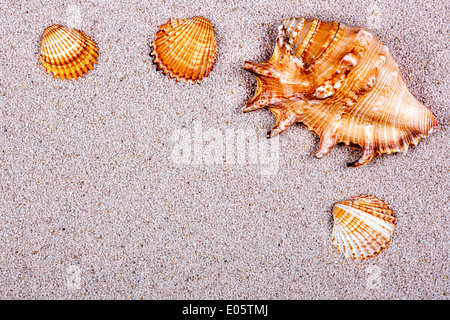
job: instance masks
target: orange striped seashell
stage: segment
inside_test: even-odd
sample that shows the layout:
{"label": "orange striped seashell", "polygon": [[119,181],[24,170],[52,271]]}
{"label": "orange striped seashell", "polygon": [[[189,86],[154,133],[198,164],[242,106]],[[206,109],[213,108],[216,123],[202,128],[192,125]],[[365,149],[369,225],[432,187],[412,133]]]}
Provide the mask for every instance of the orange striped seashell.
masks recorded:
{"label": "orange striped seashell", "polygon": [[350,257],[356,260],[362,260],[380,253],[382,249],[386,248],[394,231],[396,218],[393,216],[393,212],[386,203],[376,197],[364,195],[360,195],[351,199],[352,200],[338,202],[333,209],[334,224],[332,232],[332,241],[334,246],[348,258]]}
{"label": "orange striped seashell", "polygon": [[46,69],[48,74],[53,74],[55,78],[68,79],[81,77],[90,70],[92,70],[98,56],[96,44],[86,35],[82,32],[74,29],[59,25],[52,25],[45,29],[42,40],[41,53],[39,58],[42,64]]}
{"label": "orange striped seashell", "polygon": [[217,47],[213,28],[209,20],[199,16],[188,19],[171,20],[162,26],[156,34],[156,40],[150,45],[153,49],[151,55],[155,57],[153,62],[157,64],[159,70],[163,70],[164,75],[168,73],[171,78],[175,77],[177,81],[182,80],[200,83],[209,73],[212,69],[216,59],[217,53]]}
{"label": "orange striped seashell", "polygon": [[268,138],[280,133],[296,122],[300,122],[320,136],[320,147],[314,156],[321,158],[329,153],[337,143],[343,143],[348,146],[362,149],[361,159],[347,165],[355,167],[363,166],[375,157],[383,153],[406,152],[411,145],[416,145],[423,138],[429,135],[437,125],[436,119],[431,112],[410,93],[396,63],[386,47],[369,31],[360,27],[351,27],[335,22],[323,22],[316,19],[291,18],[284,20],[280,28],[273,56],[267,62],[261,63],[245,62],[244,69],[254,73],[257,79],[257,88],[254,96],[242,111],[247,112],[266,107],[274,113],[277,119],[275,127],[268,133]]}

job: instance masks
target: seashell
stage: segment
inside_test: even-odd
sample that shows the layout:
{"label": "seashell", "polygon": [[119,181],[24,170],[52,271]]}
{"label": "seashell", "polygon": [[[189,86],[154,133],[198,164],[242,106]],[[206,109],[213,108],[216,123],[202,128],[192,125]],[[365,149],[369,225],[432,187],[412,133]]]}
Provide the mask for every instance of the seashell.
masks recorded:
{"label": "seashell", "polygon": [[274,113],[277,119],[275,127],[268,133],[268,138],[280,133],[296,122],[300,122],[320,136],[320,147],[314,156],[321,158],[329,153],[337,143],[343,143],[348,146],[362,149],[361,159],[347,165],[355,167],[364,165],[379,154],[406,151],[412,145],[416,145],[423,138],[430,134],[437,125],[436,119],[431,112],[410,93],[400,73],[398,65],[390,54],[388,49],[369,31],[360,27],[351,27],[335,22],[323,22],[316,19],[291,18],[284,20],[280,27],[274,53],[268,61],[261,63],[245,62],[244,69],[256,74],[257,88],[254,96],[242,111],[247,112],[266,107]]}
{"label": "seashell", "polygon": [[381,200],[375,197],[365,195],[361,195],[346,201],[339,202],[333,207],[334,224],[332,232],[332,241],[334,246],[348,258],[359,259],[363,260],[369,257],[372,257],[386,247],[390,240],[394,230],[396,218],[393,215],[393,211]]}
{"label": "seashell", "polygon": [[217,47],[213,28],[209,20],[199,16],[188,19],[171,20],[162,26],[156,34],[156,39],[150,46],[154,49],[151,53],[154,57],[154,63],[158,65],[158,70],[162,69],[164,74],[168,73],[171,78],[175,77],[177,81],[182,80],[200,83],[204,77],[207,77],[215,62],[217,54]]}
{"label": "seashell", "polygon": [[91,70],[96,62],[96,57],[98,57],[96,44],[86,35],[82,32],[74,29],[59,25],[52,25],[45,29],[43,34],[40,58],[41,63],[46,69],[48,74],[53,74],[55,78],[59,77],[70,80],[72,78],[76,79]]}

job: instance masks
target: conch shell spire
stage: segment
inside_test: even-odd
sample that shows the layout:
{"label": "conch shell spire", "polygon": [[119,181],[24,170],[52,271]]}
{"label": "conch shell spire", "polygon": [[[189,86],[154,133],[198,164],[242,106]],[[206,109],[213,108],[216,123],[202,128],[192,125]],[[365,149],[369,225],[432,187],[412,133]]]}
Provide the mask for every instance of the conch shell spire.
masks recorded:
{"label": "conch shell spire", "polygon": [[406,151],[412,145],[416,145],[423,138],[429,135],[437,125],[436,119],[431,112],[410,93],[400,73],[399,68],[386,47],[369,31],[363,28],[346,26],[335,22],[323,22],[316,19],[291,18],[284,20],[280,27],[275,49],[271,58],[263,63],[244,62],[244,69],[256,74],[257,88],[254,96],[242,111],[249,112],[266,107],[274,113],[277,119],[274,128],[268,132],[268,137],[272,137],[284,131],[295,122],[301,122],[310,130],[318,134],[320,138],[320,145],[315,157],[321,158],[328,154],[337,143],[344,143],[348,146],[363,149],[360,159],[347,165],[354,167],[363,166],[379,154]]}

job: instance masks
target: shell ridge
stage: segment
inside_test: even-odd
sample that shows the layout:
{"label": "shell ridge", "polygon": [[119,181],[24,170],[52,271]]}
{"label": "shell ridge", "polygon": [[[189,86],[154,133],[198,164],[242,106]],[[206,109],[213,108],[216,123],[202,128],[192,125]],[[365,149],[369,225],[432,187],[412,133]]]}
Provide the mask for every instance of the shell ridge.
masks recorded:
{"label": "shell ridge", "polygon": [[204,48],[204,52],[202,56],[201,61],[202,68],[199,68],[198,72],[196,76],[197,78],[197,82],[200,83],[203,78],[208,76],[210,71],[213,69],[214,64],[216,60],[217,52],[217,48],[216,44],[212,25],[207,21],[203,21],[203,24],[207,24],[205,27],[211,28],[211,32],[208,33],[208,36],[202,46]]}
{"label": "shell ridge", "polygon": [[56,34],[53,32],[48,34],[46,39],[47,39],[51,41],[48,41],[47,46],[49,60],[48,62],[52,64],[59,64],[57,59],[59,59],[58,46],[57,47],[55,43],[56,41]]}
{"label": "shell ridge", "polygon": [[[200,65],[204,67],[198,69],[195,77],[200,81],[205,77],[207,77],[215,62],[216,56],[216,52],[214,51],[218,48],[213,43],[213,32],[209,32],[207,37],[204,42],[201,43],[201,47],[203,48],[203,54],[200,58],[201,62]],[[212,29],[212,26],[209,25],[204,26]],[[205,24],[204,20],[202,24]]]}
{"label": "shell ridge", "polygon": [[306,33],[304,37],[301,42],[297,44],[295,39],[294,42],[293,40],[295,50],[294,50],[293,54],[303,61],[302,57],[303,53],[307,47],[311,40],[314,34],[318,24],[318,19],[313,19],[309,20],[305,20],[305,24],[304,23],[302,29],[306,27],[305,26],[306,23],[308,27],[307,31],[306,29],[305,29]]}
{"label": "shell ridge", "polygon": [[343,38],[345,30],[345,26],[341,24],[338,24],[338,27],[335,34],[334,35],[332,40],[325,51],[310,65],[308,69],[311,73],[312,72],[320,67],[319,66],[323,65],[328,58],[336,51],[338,44],[339,41]]}
{"label": "shell ridge", "polygon": [[347,211],[360,220],[364,223],[368,224],[372,227],[377,227],[379,226],[374,226],[371,224],[381,224],[381,228],[389,225],[389,223],[384,219],[373,214],[371,210],[367,210],[367,211],[359,209],[349,205],[345,205],[347,206],[341,206],[341,208]]}
{"label": "shell ridge", "polygon": [[345,231],[341,228],[339,228],[340,238],[338,239],[342,242],[339,243],[343,253],[345,254],[345,257],[352,257],[353,255],[353,249],[355,246],[355,245],[352,240],[348,237]]}
{"label": "shell ridge", "polygon": [[[380,253],[383,249],[387,248],[387,244],[391,241],[391,237],[394,231],[395,225],[393,221],[393,213],[389,206],[379,199],[372,196],[360,195],[349,200],[336,203],[333,208],[334,223],[332,232],[333,238],[333,243],[338,250],[342,252],[348,257],[343,246],[349,244],[352,248],[352,257],[355,259],[365,259]],[[390,210],[390,214],[380,214],[373,208],[377,209]]]}
{"label": "shell ridge", "polygon": [[341,228],[343,236],[343,238],[348,247],[347,248],[348,256],[357,259],[361,258],[363,256],[359,249],[361,248],[359,239],[351,236],[351,235],[346,229],[342,228]]}
{"label": "shell ridge", "polygon": [[387,204],[382,200],[373,196],[361,194],[361,195],[351,198],[350,202],[352,206],[356,205],[360,206],[376,208],[380,208],[387,209],[392,215],[392,209],[391,211],[388,204]]}
{"label": "shell ridge", "polygon": [[205,77],[209,75],[209,73],[213,70],[215,62],[216,62],[218,53],[217,44],[213,33],[210,34],[210,38],[209,40],[211,44],[209,47],[211,52],[211,58],[206,72]]}
{"label": "shell ridge", "polygon": [[352,247],[349,242],[349,237],[345,236],[343,228],[339,225],[337,225],[333,228],[333,232],[335,237],[333,243],[338,249],[340,251],[344,254],[346,258],[350,257],[352,252]]}
{"label": "shell ridge", "polygon": [[306,21],[304,18],[300,19],[291,18],[283,20],[283,24],[279,26],[279,30],[278,37],[277,43],[279,43],[278,41],[281,40],[285,43],[292,49],[291,53],[295,56],[295,52],[293,49],[297,46],[295,42],[298,32],[303,29]]}
{"label": "shell ridge", "polygon": [[153,61],[159,70],[163,70],[164,75],[168,73],[170,78],[174,78],[178,81],[182,80],[186,82],[196,82],[200,83],[203,77],[207,76],[212,69],[216,59],[217,51],[213,27],[207,19],[198,16],[189,19],[185,19],[182,23],[171,21],[160,27],[160,31],[157,32],[155,41],[151,42],[152,51],[150,55],[154,56]]}
{"label": "shell ridge", "polygon": [[378,233],[384,236],[385,236],[386,239],[390,239],[389,232],[393,231],[392,223],[379,217],[367,213],[363,214],[359,213],[357,216],[353,210],[352,212],[353,214],[365,224],[372,229]]}
{"label": "shell ridge", "polygon": [[[64,62],[63,64],[69,64],[73,61],[80,57],[83,53],[83,50],[87,49],[86,48],[85,39],[83,39],[83,43],[82,44],[77,42],[72,44],[71,48],[70,46],[66,47],[66,53],[65,57],[60,54],[61,60],[65,61]],[[75,48],[79,48],[78,50]]]}
{"label": "shell ridge", "polygon": [[[362,224],[360,232],[366,239],[370,240],[372,236],[376,243],[380,243],[380,246],[383,242],[390,242],[390,234],[393,230],[393,228],[390,228],[387,222],[380,219],[374,219],[370,217],[366,217],[362,220]],[[383,241],[379,240],[382,239]]]}
{"label": "shell ridge", "polygon": [[[170,56],[170,54],[174,47],[173,42],[178,40],[183,34],[183,28],[184,22],[174,21],[172,20],[160,27],[160,31],[157,32],[155,41],[152,43],[153,51],[151,54],[156,55],[161,59],[162,57],[164,60],[164,55]],[[157,48],[158,47],[161,54],[158,53]]]}
{"label": "shell ridge", "polygon": [[53,25],[45,29],[42,39],[41,52],[39,59],[46,69],[48,74],[52,73],[55,78],[68,79],[82,77],[84,72],[93,69],[93,65],[98,61],[94,58],[98,56],[96,44],[86,35],[81,31],[59,25]]}
{"label": "shell ridge", "polygon": [[[72,37],[70,33],[65,29],[61,25],[61,29],[56,29],[52,32],[48,34],[48,39],[53,40],[49,42],[49,48],[53,56],[56,56],[57,60],[53,59],[53,64],[63,65],[68,63],[69,58],[72,54],[69,46],[75,46],[80,44],[80,38]],[[78,46],[81,48],[78,51],[78,54],[83,48],[82,46]],[[70,44],[69,40],[72,42]]]}
{"label": "shell ridge", "polygon": [[354,241],[355,245],[353,252],[355,257],[358,258],[364,259],[373,255],[373,243],[369,242],[368,237],[370,240],[370,233],[367,232],[367,227],[364,222],[360,222],[360,225],[357,227],[359,232],[354,232],[350,235],[347,236]]}
{"label": "shell ridge", "polygon": [[[176,47],[175,45],[171,53],[170,51],[169,56],[172,52],[177,51],[177,53],[170,57],[174,62],[172,68],[177,76],[177,80],[180,81],[182,77],[187,79],[185,80],[191,80],[187,73],[190,67],[190,63],[184,63],[186,57],[190,56],[192,46],[201,47],[201,41],[188,41],[188,36],[196,39],[201,32],[201,27],[195,27],[195,23],[190,23],[191,27],[184,35],[184,41],[179,41]],[[190,62],[192,63],[194,57],[191,56]]]}
{"label": "shell ridge", "polygon": [[324,57],[328,54],[329,56],[330,52],[329,54],[330,49],[333,49],[332,43],[336,40],[340,30],[341,26],[339,23],[335,23],[335,29],[336,29],[332,34],[327,43],[324,44],[324,46],[323,50],[317,57],[309,66],[308,68],[314,68],[315,64],[319,64],[325,59],[321,58]]}
{"label": "shell ridge", "polygon": [[165,33],[166,37],[161,39],[161,47],[160,45],[161,52],[164,52],[167,59],[175,60],[176,62],[177,58],[172,55],[176,52],[176,56],[184,51],[177,51],[183,48],[188,40],[186,36],[190,36],[192,32],[198,30],[194,28],[193,29],[194,21],[185,21],[179,24],[177,30],[171,30]]}
{"label": "shell ridge", "polygon": [[[69,79],[72,77],[76,79],[78,76],[83,77],[83,71],[87,73],[88,71],[93,69],[92,63],[96,63],[95,57],[91,53],[92,48],[88,48],[88,43],[86,40],[84,50],[79,55],[74,57],[70,60],[66,59],[67,62],[66,65],[62,65],[62,69],[67,78]],[[84,39],[87,40],[91,39]]]}
{"label": "shell ridge", "polygon": [[205,75],[206,77],[207,75],[207,70],[209,66],[208,58],[209,58],[211,53],[209,48],[207,48],[204,52],[200,60],[201,60],[201,63],[202,67],[198,69],[197,74],[198,80],[201,81]]}
{"label": "shell ridge", "polygon": [[309,64],[306,61],[306,55],[310,49],[314,42],[314,39],[317,35],[318,31],[320,28],[322,24],[322,22],[317,19],[314,19],[313,24],[310,30],[312,30],[311,34],[301,53],[299,55],[300,59],[306,64],[306,68],[308,68]]}
{"label": "shell ridge", "polygon": [[[204,67],[198,69],[196,74],[194,75],[200,80],[201,80],[208,75],[207,70],[211,69],[215,61],[215,57],[211,51],[211,44],[212,40],[211,37],[211,33],[208,33],[208,37],[205,40],[205,41],[200,44],[199,45],[204,48],[204,50],[203,55],[200,56],[201,64]],[[208,27],[210,26],[205,26]]]}

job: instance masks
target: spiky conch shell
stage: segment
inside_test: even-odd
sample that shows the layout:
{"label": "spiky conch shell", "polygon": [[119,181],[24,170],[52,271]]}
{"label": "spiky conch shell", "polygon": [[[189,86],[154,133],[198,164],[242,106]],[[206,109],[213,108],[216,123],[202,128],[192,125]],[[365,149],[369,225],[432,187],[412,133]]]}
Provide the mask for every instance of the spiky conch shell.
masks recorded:
{"label": "spiky conch shell", "polygon": [[393,212],[386,203],[376,197],[364,195],[360,195],[349,200],[338,202],[333,208],[334,225],[332,232],[332,241],[334,246],[348,258],[350,257],[357,260],[372,257],[386,248],[394,231],[396,218],[393,216]]}
{"label": "spiky conch shell", "polygon": [[96,44],[90,38],[81,31],[71,28],[59,25],[52,25],[45,29],[42,39],[41,53],[39,58],[42,64],[46,69],[48,74],[53,74],[55,78],[68,79],[81,77],[90,70],[92,70],[98,56]]}
{"label": "spiky conch shell", "polygon": [[336,144],[341,142],[349,146],[363,149],[361,159],[347,165],[355,167],[364,165],[379,154],[406,151],[412,145],[416,145],[424,137],[430,134],[437,125],[436,119],[431,112],[410,93],[401,75],[397,64],[390,54],[388,48],[384,45],[369,31],[360,27],[351,27],[335,22],[323,22],[316,19],[291,18],[284,20],[280,27],[274,54],[267,62],[259,63],[245,62],[244,69],[256,74],[257,88],[254,96],[242,111],[247,112],[267,107],[274,113],[277,119],[275,127],[268,133],[268,138],[280,133],[296,122],[300,122],[320,136],[320,147],[314,156],[321,158],[329,153]]}
{"label": "spiky conch shell", "polygon": [[149,45],[153,48],[151,55],[154,56],[154,63],[158,65],[158,70],[162,70],[164,74],[168,73],[171,78],[175,77],[177,81],[183,80],[184,82],[188,81],[200,83],[209,73],[212,69],[216,59],[217,53],[217,47],[213,28],[209,20],[203,17],[198,16],[188,19],[183,19],[171,20],[164,24],[156,34],[156,40]]}

